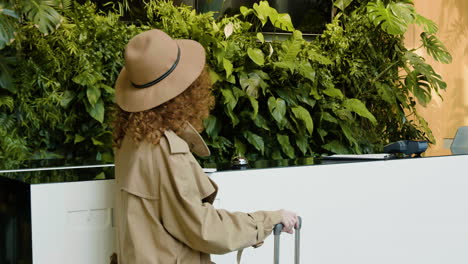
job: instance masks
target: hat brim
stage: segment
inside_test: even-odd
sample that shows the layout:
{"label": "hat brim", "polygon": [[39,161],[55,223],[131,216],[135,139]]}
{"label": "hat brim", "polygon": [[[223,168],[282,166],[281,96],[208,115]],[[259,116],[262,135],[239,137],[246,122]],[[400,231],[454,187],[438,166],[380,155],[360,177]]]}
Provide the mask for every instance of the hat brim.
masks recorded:
{"label": "hat brim", "polygon": [[[177,66],[173,72],[163,80],[156,84],[147,88],[135,88],[132,84],[124,66],[120,73],[115,84],[115,92],[116,102],[124,111],[131,112],[138,112],[147,110],[158,106],[172,99],[180,94],[188,88],[200,75],[204,67],[206,58],[203,46],[197,42],[192,40],[181,39],[175,40],[178,44],[180,49],[180,60]],[[155,79],[159,77],[155,75]]]}

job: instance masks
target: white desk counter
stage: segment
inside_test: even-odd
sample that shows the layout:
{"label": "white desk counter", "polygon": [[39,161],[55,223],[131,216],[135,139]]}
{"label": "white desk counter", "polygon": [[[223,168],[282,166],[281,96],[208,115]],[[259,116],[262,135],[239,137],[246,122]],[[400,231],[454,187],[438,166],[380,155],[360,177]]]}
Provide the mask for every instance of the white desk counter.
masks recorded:
{"label": "white desk counter", "polygon": [[[212,177],[220,186],[219,205],[225,209],[238,211],[271,210],[282,208],[293,210],[303,217],[303,228],[301,234],[301,263],[340,264],[447,264],[468,264],[468,156],[460,156],[440,157],[355,163],[225,172],[214,173]],[[243,263],[273,263],[273,240],[271,236],[261,248],[244,250]],[[281,263],[293,263],[293,235],[282,235]],[[234,263],[235,258],[234,253],[226,256],[214,256],[216,263]]]}
{"label": "white desk counter", "polygon": [[[442,157],[291,167],[284,168],[215,172],[210,175],[219,184],[220,192],[214,206],[236,211],[274,210],[284,208],[298,212],[303,218],[301,257],[302,263],[338,264],[468,264],[468,155]],[[30,185],[32,237],[32,259],[34,264],[104,264],[109,262],[109,256],[113,251],[113,229],[112,214],[113,180],[92,181]],[[270,236],[263,246],[257,249],[245,249],[242,263],[271,263],[273,259],[273,240]],[[293,235],[282,235],[282,263],[293,263]],[[217,264],[235,264],[235,253],[212,257]],[[15,257],[6,253],[7,260]]]}

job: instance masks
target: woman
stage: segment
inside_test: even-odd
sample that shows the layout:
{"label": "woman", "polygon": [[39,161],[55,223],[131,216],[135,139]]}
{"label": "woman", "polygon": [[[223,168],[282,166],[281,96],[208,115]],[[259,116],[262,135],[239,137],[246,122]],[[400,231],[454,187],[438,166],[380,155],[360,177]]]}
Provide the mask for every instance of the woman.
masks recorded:
{"label": "woman", "polygon": [[114,128],[116,195],[117,256],[120,264],[165,264],[169,263],[198,264],[211,263],[209,253],[220,254],[260,244],[270,234],[274,225],[281,222],[285,225],[284,231],[292,233],[292,229],[297,220],[294,213],[282,210],[276,211],[260,211],[252,213],[234,213],[213,208],[212,204],[217,193],[217,186],[205,174],[191,153],[192,151],[201,156],[209,156],[209,150],[198,132],[203,130],[202,120],[207,117],[215,101],[210,92],[211,86],[208,73],[205,66],[205,51],[198,42],[191,40],[173,40],[162,31],[154,29],[135,36],[129,43],[125,51],[125,64],[116,83],[116,101],[119,106]]}

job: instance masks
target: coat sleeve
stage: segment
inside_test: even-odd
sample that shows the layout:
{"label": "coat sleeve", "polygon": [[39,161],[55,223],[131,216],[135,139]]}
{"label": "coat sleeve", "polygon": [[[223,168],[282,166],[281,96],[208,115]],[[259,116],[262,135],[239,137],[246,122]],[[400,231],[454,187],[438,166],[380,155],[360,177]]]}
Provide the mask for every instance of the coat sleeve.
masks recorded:
{"label": "coat sleeve", "polygon": [[210,203],[202,202],[204,194],[199,189],[201,177],[207,177],[193,157],[191,153],[186,153],[166,156],[165,163],[160,169],[161,177],[165,178],[160,187],[161,201],[161,216],[163,225],[171,235],[191,248],[209,254],[222,254],[261,243],[272,231],[274,225],[281,222],[281,214],[277,211],[259,211],[251,213],[231,212],[214,208]]}

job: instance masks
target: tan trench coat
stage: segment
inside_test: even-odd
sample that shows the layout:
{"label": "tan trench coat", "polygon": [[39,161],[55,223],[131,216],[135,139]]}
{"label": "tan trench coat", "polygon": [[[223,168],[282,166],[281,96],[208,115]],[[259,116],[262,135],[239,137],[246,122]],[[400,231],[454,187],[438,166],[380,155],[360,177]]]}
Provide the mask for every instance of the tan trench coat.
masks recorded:
{"label": "tan trench coat", "polygon": [[217,186],[203,171],[189,150],[203,156],[209,155],[209,151],[201,136],[189,124],[181,137],[171,131],[166,131],[159,144],[155,145],[145,142],[136,145],[128,136],[123,141],[121,148],[116,151],[115,169],[116,177],[116,208],[117,252],[119,264],[204,264],[211,263],[209,254],[222,254],[260,243],[271,233],[273,226],[282,220],[279,212],[260,211],[252,213],[234,213],[214,208],[212,204],[217,193]]}

